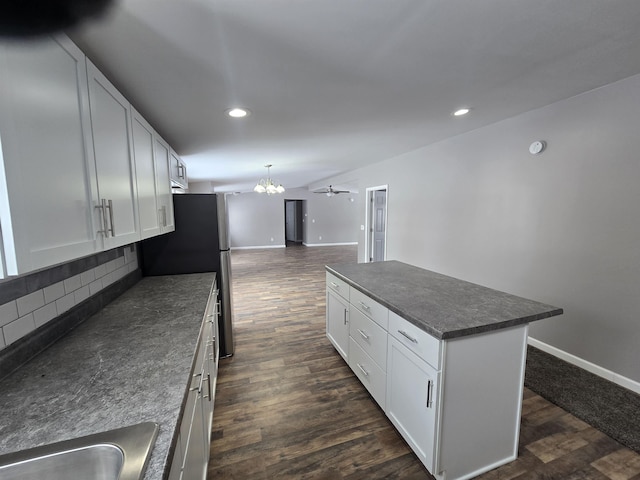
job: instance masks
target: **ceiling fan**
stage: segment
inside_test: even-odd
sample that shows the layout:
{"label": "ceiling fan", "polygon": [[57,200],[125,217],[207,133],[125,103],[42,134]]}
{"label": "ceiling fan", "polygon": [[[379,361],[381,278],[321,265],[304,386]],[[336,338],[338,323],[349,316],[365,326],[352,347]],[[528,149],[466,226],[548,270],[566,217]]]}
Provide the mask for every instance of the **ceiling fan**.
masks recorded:
{"label": "ceiling fan", "polygon": [[338,190],[333,188],[331,184],[329,186],[319,190],[313,191],[313,193],[318,193],[325,194],[330,197],[341,193],[353,193],[347,190]]}

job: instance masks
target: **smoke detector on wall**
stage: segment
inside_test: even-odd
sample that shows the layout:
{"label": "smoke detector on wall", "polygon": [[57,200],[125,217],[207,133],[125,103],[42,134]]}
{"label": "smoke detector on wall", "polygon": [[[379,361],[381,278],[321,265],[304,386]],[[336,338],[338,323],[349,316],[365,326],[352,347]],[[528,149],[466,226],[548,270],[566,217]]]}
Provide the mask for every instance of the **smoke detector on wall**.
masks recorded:
{"label": "smoke detector on wall", "polygon": [[543,152],[546,146],[546,142],[545,142],[541,140],[537,140],[539,141],[534,141],[529,147],[529,152],[533,155],[537,155]]}

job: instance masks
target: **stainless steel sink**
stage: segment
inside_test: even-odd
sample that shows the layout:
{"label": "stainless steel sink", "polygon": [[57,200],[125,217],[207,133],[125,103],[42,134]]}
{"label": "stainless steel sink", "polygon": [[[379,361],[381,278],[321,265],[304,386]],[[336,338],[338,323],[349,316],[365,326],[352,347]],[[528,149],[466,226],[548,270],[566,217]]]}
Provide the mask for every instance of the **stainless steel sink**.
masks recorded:
{"label": "stainless steel sink", "polygon": [[0,456],[0,479],[5,480],[67,480],[72,479],[95,480],[139,480],[143,477],[158,431],[158,424],[147,422],[118,429],[16,452]]}

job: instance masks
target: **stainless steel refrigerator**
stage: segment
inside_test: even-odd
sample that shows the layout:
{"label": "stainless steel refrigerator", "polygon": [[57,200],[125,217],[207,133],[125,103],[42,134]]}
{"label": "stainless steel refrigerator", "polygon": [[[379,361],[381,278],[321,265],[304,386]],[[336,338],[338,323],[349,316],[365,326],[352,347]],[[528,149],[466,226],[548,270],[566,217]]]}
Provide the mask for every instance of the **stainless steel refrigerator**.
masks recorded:
{"label": "stainless steel refrigerator", "polygon": [[228,228],[227,223],[228,213],[224,194],[173,194],[175,222],[175,231],[141,241],[142,270],[144,276],[165,275],[210,272],[216,272],[221,304],[221,315],[219,320],[220,352],[221,357],[233,356],[234,350],[231,265]]}

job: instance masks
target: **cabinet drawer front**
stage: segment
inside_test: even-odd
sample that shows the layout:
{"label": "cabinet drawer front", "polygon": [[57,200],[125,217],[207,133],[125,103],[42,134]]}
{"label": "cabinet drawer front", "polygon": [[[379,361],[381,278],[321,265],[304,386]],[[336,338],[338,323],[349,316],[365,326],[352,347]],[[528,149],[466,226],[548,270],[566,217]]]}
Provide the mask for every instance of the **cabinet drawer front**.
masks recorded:
{"label": "cabinet drawer front", "polygon": [[387,330],[388,326],[388,317],[389,313],[388,309],[361,292],[352,287],[350,295],[350,303],[363,313],[373,320],[384,329]]}
{"label": "cabinet drawer front", "polygon": [[440,341],[422,330],[393,312],[389,312],[389,333],[397,339],[404,345],[436,369],[440,369]]}
{"label": "cabinet drawer front", "polygon": [[350,335],[357,344],[380,366],[382,370],[386,371],[387,341],[387,332],[366,316],[351,304],[349,314],[349,327]]}
{"label": "cabinet drawer front", "polygon": [[327,288],[335,292],[345,299],[349,301],[350,295],[350,286],[346,282],[331,274],[327,272],[326,275],[326,284]]}
{"label": "cabinet drawer front", "polygon": [[350,338],[349,365],[359,379],[383,410],[385,409],[386,391],[386,374],[365,352],[352,338]]}

